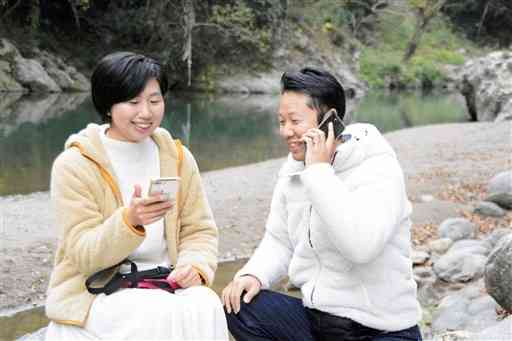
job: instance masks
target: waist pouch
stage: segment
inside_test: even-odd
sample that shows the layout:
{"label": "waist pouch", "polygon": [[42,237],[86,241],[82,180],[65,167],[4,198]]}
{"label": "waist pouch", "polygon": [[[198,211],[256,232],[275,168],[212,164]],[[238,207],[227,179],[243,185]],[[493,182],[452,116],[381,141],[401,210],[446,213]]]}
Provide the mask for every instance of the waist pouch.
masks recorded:
{"label": "waist pouch", "polygon": [[[85,282],[88,292],[92,294],[99,294],[104,293],[108,295],[122,288],[161,289],[172,293],[180,287],[175,281],[166,279],[174,268],[173,266],[167,267],[158,267],[148,270],[138,271],[136,263],[126,259],[117,264],[93,274]],[[94,287],[94,282],[109,274],[112,270],[123,264],[129,264],[131,269],[130,273],[117,273],[102,287]]]}

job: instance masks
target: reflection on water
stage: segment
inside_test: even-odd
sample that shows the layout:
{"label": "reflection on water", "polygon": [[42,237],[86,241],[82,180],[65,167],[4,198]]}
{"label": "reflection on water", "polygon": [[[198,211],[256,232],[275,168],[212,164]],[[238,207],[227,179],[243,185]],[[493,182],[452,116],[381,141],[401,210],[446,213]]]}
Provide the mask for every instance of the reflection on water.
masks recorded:
{"label": "reflection on water", "polygon": [[[167,100],[166,115],[162,125],[183,141],[194,153],[201,171],[205,171],[256,162],[286,155],[285,147],[279,140],[276,114],[278,97],[274,95],[260,95],[246,96],[234,95],[212,96],[201,94],[174,94]],[[0,101],[0,196],[4,195],[47,190],[52,161],[61,151],[66,138],[72,133],[82,129],[88,122],[99,122],[88,95],[53,94],[43,97],[29,97],[15,94],[2,94]],[[387,94],[375,92],[363,99],[352,118],[357,121],[371,122],[384,132],[411,126],[433,123],[460,121],[465,119],[464,106],[462,102],[449,95],[422,96],[414,93],[402,94]]]}

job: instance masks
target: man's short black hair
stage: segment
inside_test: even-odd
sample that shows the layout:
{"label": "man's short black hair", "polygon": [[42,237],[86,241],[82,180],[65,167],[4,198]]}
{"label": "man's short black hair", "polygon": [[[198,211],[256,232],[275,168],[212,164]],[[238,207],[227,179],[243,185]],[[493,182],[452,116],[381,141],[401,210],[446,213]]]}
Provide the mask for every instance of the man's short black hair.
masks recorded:
{"label": "man's short black hair", "polygon": [[325,113],[332,108],[336,109],[341,119],[345,114],[345,93],[343,87],[333,75],[325,70],[307,67],[295,72],[285,72],[281,78],[281,94],[289,91],[301,93],[307,95],[311,100],[308,106],[317,111],[319,116],[318,119],[320,121]]}
{"label": "man's short black hair", "polygon": [[158,81],[162,95],[166,94],[168,87],[168,80],[165,72],[161,64],[157,61],[144,55],[127,52],[116,52],[107,55],[101,59],[95,68],[91,77],[91,87],[92,99],[95,107],[104,122],[110,122],[111,120],[109,113],[113,105],[122,102],[132,99],[142,92],[147,83],[150,79],[154,78]]}

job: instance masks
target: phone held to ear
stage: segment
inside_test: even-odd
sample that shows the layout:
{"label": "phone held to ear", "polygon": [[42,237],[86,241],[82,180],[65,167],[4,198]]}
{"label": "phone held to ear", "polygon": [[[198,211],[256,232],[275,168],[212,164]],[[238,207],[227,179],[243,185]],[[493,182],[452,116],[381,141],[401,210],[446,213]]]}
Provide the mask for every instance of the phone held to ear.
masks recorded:
{"label": "phone held to ear", "polygon": [[176,201],[177,193],[179,189],[181,178],[179,177],[163,177],[161,178],[151,180],[148,193],[148,196],[162,195],[168,201]]}
{"label": "phone held to ear", "polygon": [[338,141],[345,142],[351,139],[351,134],[343,134],[344,129],[345,131],[345,126],[342,120],[337,113],[336,109],[331,109],[325,113],[321,121],[318,125],[318,129],[322,130],[325,134],[327,139],[329,127],[328,126],[329,122],[333,122],[333,127],[335,140],[340,140]]}

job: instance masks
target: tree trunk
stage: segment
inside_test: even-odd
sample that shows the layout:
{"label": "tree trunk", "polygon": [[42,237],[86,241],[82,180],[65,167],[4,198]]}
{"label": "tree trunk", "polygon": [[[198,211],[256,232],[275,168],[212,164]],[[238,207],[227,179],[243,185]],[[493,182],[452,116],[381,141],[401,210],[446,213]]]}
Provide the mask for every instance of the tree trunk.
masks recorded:
{"label": "tree trunk", "polygon": [[40,7],[39,0],[32,0],[32,4],[30,9],[30,13],[29,15],[31,28],[34,32],[39,28],[40,22]]}
{"label": "tree trunk", "polygon": [[193,0],[184,0],[183,3],[184,9],[185,31],[184,29],[185,41],[183,55],[182,60],[187,61],[188,77],[188,86],[191,87],[191,83],[192,53],[192,37],[193,29],[195,25],[195,16],[194,5]]}
{"label": "tree trunk", "polygon": [[74,0],[68,0],[68,3],[70,7],[75,23],[76,28],[80,31],[80,21],[78,13],[75,2]]}
{"label": "tree trunk", "polygon": [[13,11],[21,4],[21,0],[17,0],[15,4],[6,10],[1,18],[0,18],[2,22],[10,15],[12,11]]}
{"label": "tree trunk", "polygon": [[403,57],[403,62],[408,62],[412,57],[415,53],[417,48],[424,33],[431,20],[436,16],[447,1],[448,0],[431,0],[423,7],[419,7],[417,12],[416,19],[415,31],[407,47]]}
{"label": "tree trunk", "polygon": [[409,42],[402,60],[406,63],[410,60],[415,53],[418,46],[420,42],[422,36],[429,22],[432,17],[426,17],[423,9],[419,9],[416,18],[416,22],[414,34]]}
{"label": "tree trunk", "polygon": [[489,7],[490,4],[492,0],[488,0],[486,4],[478,26],[477,39],[478,41],[480,38],[480,37],[484,22],[485,22],[485,18],[486,18]]}
{"label": "tree trunk", "polygon": [[286,28],[287,19],[288,7],[288,0],[280,0],[279,3],[279,13],[277,16],[277,22],[272,25],[274,27],[276,40],[275,38],[275,43],[281,45],[284,36],[283,32],[285,32]]}

